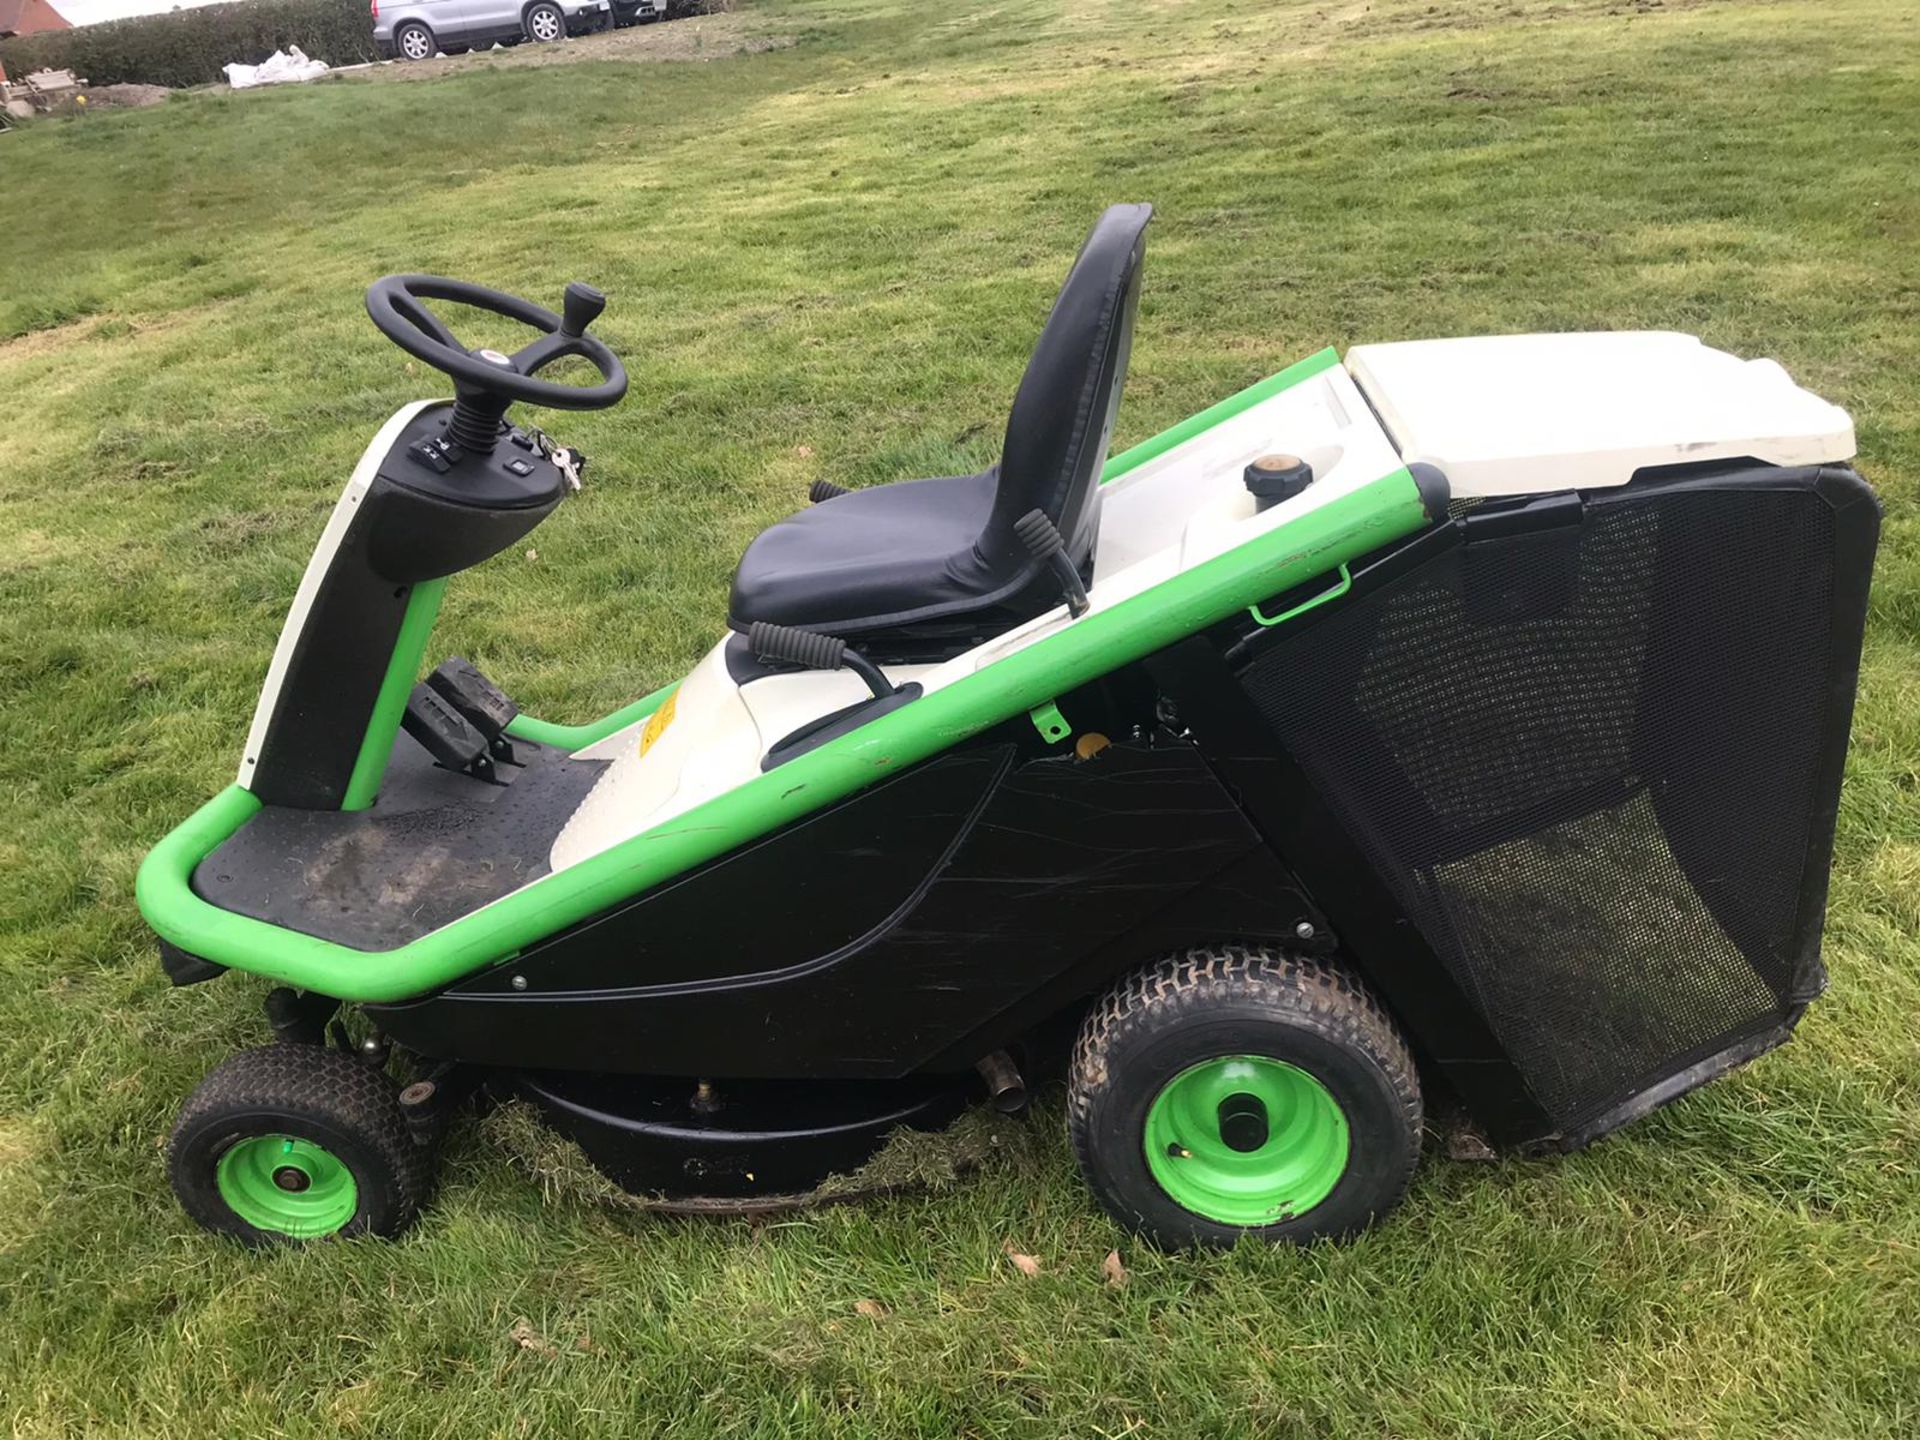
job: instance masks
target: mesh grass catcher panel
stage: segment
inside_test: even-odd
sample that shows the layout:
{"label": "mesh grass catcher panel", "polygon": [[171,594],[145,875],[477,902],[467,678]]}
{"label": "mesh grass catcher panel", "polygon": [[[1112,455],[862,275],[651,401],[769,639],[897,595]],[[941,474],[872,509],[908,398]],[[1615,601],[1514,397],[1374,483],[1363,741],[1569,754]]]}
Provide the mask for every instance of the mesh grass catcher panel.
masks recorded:
{"label": "mesh grass catcher panel", "polygon": [[1513,524],[1514,507],[1488,503],[1458,521],[1463,542],[1263,649],[1240,675],[1249,697],[1331,806],[1508,1054],[1564,1139],[1586,1139],[1781,1038],[1825,981],[1818,954],[1826,877],[1878,512],[1869,490],[1852,472],[1749,468],[1593,493],[1534,527]]}

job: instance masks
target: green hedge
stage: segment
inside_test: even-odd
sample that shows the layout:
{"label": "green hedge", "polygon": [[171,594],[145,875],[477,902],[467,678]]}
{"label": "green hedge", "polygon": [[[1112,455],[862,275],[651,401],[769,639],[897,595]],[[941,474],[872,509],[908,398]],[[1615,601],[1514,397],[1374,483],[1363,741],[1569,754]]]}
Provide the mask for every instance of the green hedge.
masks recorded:
{"label": "green hedge", "polygon": [[0,42],[0,62],[15,81],[40,68],[67,69],[95,84],[140,83],[179,87],[222,81],[224,64],[235,62],[258,64],[278,49],[294,46],[334,67],[376,59],[368,0],[247,0],[55,31],[41,32]]}

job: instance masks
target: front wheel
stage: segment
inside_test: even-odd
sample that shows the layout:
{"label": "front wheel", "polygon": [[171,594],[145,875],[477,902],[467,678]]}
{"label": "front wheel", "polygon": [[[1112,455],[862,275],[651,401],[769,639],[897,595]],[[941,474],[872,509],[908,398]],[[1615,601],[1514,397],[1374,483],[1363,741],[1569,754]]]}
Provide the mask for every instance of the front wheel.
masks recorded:
{"label": "front wheel", "polygon": [[524,23],[527,35],[535,41],[544,43],[558,41],[565,35],[565,19],[558,5],[543,1],[526,10]]}
{"label": "front wheel", "polygon": [[395,1236],[415,1217],[431,1181],[431,1155],[413,1141],[398,1106],[396,1086],[384,1073],[345,1053],[316,1045],[281,1043],[235,1054],[208,1074],[183,1107],[168,1145],[168,1176],[188,1216],[209,1230],[259,1245],[363,1234]]}
{"label": "front wheel", "polygon": [[1353,1234],[1398,1205],[1418,1161],[1423,1108],[1413,1058],[1396,1025],[1362,985],[1342,971],[1278,952],[1227,947],[1187,952],[1127,976],[1094,1006],[1082,1028],[1070,1074],[1068,1129],[1084,1174],[1103,1205],[1117,1220],[1163,1246],[1230,1245],[1242,1236],[1293,1243]]}

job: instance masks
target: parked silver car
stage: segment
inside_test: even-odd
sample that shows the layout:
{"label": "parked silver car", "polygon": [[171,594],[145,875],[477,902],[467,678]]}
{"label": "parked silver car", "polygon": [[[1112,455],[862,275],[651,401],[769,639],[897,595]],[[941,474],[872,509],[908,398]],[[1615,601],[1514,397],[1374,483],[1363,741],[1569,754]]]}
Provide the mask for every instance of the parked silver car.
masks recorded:
{"label": "parked silver car", "polygon": [[611,0],[614,23],[617,27],[626,27],[638,24],[651,23],[668,18],[668,0]]}
{"label": "parked silver car", "polygon": [[612,22],[610,0],[384,0],[371,0],[374,40],[382,56],[421,61],[440,51],[451,53],[488,47],[496,43],[516,44],[524,38],[546,43],[569,35],[607,28]]}

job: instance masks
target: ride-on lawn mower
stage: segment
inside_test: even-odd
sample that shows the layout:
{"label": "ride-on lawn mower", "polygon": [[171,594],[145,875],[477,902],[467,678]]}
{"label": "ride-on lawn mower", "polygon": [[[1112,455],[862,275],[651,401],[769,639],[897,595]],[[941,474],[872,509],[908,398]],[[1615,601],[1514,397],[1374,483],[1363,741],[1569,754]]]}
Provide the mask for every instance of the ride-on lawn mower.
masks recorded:
{"label": "ride-on lawn mower", "polygon": [[[1677,333],[1553,335],[1372,344],[1314,355],[1111,459],[1150,209],[1122,204],[1100,218],[1071,269],[1016,394],[1000,463],[982,473],[848,490],[818,481],[810,507],[761,533],[737,565],[722,639],[681,682],[589,725],[540,722],[459,657],[419,678],[447,579],[519,541],[578,484],[580,457],[506,414],[511,403],[596,409],[622,397],[622,365],[588,330],[604,298],[571,284],[561,314],[467,283],[413,274],[378,281],[367,307],[389,339],[452,377],[455,400],[406,405],[375,436],[333,509],[274,653],[235,782],[155,847],[137,895],[177,984],[238,968],[279,982],[265,1004],[276,1042],[220,1063],[184,1106],[168,1152],[172,1182],[196,1221],[250,1241],[401,1231],[422,1205],[448,1115],[477,1092],[522,1097],[628,1191],[688,1206],[776,1206],[866,1162],[899,1128],[938,1129],[979,1097],[1015,1109],[1052,1036],[1071,1034],[1067,1123],[1089,1185],[1119,1222],[1167,1245],[1347,1235],[1394,1208],[1421,1151],[1424,1090],[1443,1093],[1495,1144],[1524,1151],[1578,1147],[1783,1041],[1821,987],[1824,893],[1880,510],[1851,468],[1852,423],[1769,361],[1744,362]],[[426,301],[470,304],[542,332],[516,355],[465,348]],[[562,356],[598,367],[590,388],[538,376]]]}

